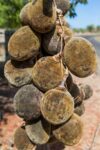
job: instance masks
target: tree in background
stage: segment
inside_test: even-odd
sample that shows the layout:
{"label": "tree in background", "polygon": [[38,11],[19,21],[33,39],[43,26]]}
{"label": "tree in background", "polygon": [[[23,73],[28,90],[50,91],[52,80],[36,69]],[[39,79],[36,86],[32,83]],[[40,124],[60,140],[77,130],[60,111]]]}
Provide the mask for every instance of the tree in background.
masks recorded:
{"label": "tree in background", "polygon": [[79,3],[82,4],[87,4],[88,2],[88,0],[70,0],[71,2],[71,6],[69,12],[69,16],[71,17],[75,17],[77,15],[75,9],[76,11],[76,7]]}
{"label": "tree in background", "polygon": [[88,26],[87,27],[87,31],[92,32],[96,30],[96,27],[94,25],[90,25]]}
{"label": "tree in background", "polygon": [[[0,0],[0,27],[5,28],[18,28],[20,26],[19,13],[21,9],[27,2],[32,1],[30,0]],[[69,11],[69,15],[70,17],[74,17],[76,16],[76,12],[75,11],[76,7],[79,3],[83,4],[87,4],[88,0],[70,0],[71,4],[70,10]]]}
{"label": "tree in background", "polygon": [[97,27],[97,31],[100,31],[100,25],[98,26]]}
{"label": "tree in background", "polygon": [[0,27],[7,28],[18,28],[20,26],[19,13],[24,4],[28,2],[28,0],[0,0]]}

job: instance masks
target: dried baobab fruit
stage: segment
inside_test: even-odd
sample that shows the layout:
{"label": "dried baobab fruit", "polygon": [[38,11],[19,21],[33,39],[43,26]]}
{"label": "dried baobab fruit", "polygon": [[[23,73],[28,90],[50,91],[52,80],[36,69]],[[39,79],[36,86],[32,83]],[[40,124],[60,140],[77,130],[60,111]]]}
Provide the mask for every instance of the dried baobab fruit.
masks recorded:
{"label": "dried baobab fruit", "polygon": [[57,18],[56,23],[56,25],[60,25],[61,27],[61,23],[62,21],[62,26],[66,26],[69,27],[69,25],[64,16],[60,16],[61,22],[60,22],[59,18]]}
{"label": "dried baobab fruit", "polygon": [[69,74],[66,80],[64,86],[65,84],[66,89],[70,92],[72,88],[73,84],[73,79],[71,74],[69,72]]}
{"label": "dried baobab fruit", "polygon": [[31,141],[36,144],[44,144],[48,142],[50,138],[51,129],[51,125],[46,121],[44,119],[40,119],[42,120],[35,121],[32,123],[26,125],[25,129],[28,136]]}
{"label": "dried baobab fruit", "polygon": [[78,105],[80,106],[75,107],[74,113],[75,113],[80,116],[84,114],[85,110],[85,107],[83,101],[82,104]]}
{"label": "dried baobab fruit", "polygon": [[82,90],[80,90],[79,86],[76,84],[74,82],[70,91],[70,93],[74,99],[74,101],[75,107],[81,104],[84,98],[84,96],[82,92]]}
{"label": "dried baobab fruit", "polygon": [[73,114],[73,116],[68,120],[69,121],[59,127],[53,131],[53,133],[56,138],[57,139],[61,142],[65,144],[66,145],[72,146],[78,143],[80,140],[82,136],[83,125],[81,120],[79,116],[75,114]]}
{"label": "dried baobab fruit", "polygon": [[[36,31],[41,33],[45,33],[50,31],[54,28],[56,21],[56,11],[52,0],[36,0],[36,1],[32,3],[32,2],[28,4],[25,4],[28,6],[23,6],[27,8],[24,8],[24,12],[23,9],[21,14],[23,15],[20,15],[21,21],[22,23],[23,21],[26,25],[28,19],[29,22],[27,23]],[[25,18],[25,14],[28,14],[26,16]],[[27,10],[27,13],[26,12]]]}
{"label": "dried baobab fruit", "polygon": [[32,74],[31,76],[32,67],[27,66],[29,65],[24,65],[24,63],[22,63],[18,65],[15,64],[17,63],[12,63],[14,62],[10,60],[8,61],[7,61],[4,68],[4,72],[5,76],[9,83],[17,87],[24,86],[22,85],[29,84],[31,81],[32,83]]}
{"label": "dried baobab fruit", "polygon": [[84,94],[84,100],[86,100],[93,96],[93,88],[92,90],[91,86],[83,84],[81,84],[80,87],[82,90]]}
{"label": "dried baobab fruit", "polygon": [[91,43],[85,39],[80,37],[72,37],[66,44],[64,50],[64,63],[69,69],[73,74],[79,77],[86,77],[94,73],[96,69],[97,64],[96,55],[95,49]]}
{"label": "dried baobab fruit", "polygon": [[[43,47],[46,52],[51,55],[53,55],[59,53],[61,49],[61,41],[60,34],[64,31],[64,35],[66,39],[66,37],[70,38],[72,36],[72,32],[67,26],[63,26],[63,30],[62,32],[62,28],[58,25],[56,25],[56,28],[50,32],[45,34],[44,33],[43,40]],[[63,49],[64,47],[64,39],[62,43]]]}
{"label": "dried baobab fruit", "polygon": [[14,98],[14,104],[15,112],[16,112],[18,116],[22,117],[23,119],[27,121],[27,120],[38,119],[36,118],[40,117],[41,113],[40,108],[40,101],[43,95],[35,86],[31,85],[26,85],[24,86],[20,89],[19,90],[16,94]]}
{"label": "dried baobab fruit", "polygon": [[36,146],[32,143],[31,142],[26,133],[24,127],[20,127],[16,129],[18,130],[15,131],[14,138],[14,143],[17,149],[20,150],[34,150],[32,149]]}
{"label": "dried baobab fruit", "polygon": [[38,55],[41,42],[40,44],[40,36],[38,36],[38,34],[32,31],[32,30],[29,26],[25,26],[23,27],[22,27],[15,32],[11,37],[8,44],[8,51],[12,58],[13,59],[19,61],[21,61],[29,59],[29,58],[34,57],[34,58]]}
{"label": "dried baobab fruit", "polygon": [[22,24],[24,25],[28,25],[29,21],[28,18],[29,20],[28,15],[28,11],[31,4],[31,2],[28,3],[22,8],[19,16]]}
{"label": "dried baobab fruit", "polygon": [[61,61],[58,56],[50,56],[46,57],[43,57],[39,59],[36,63],[33,68],[32,75],[34,84],[41,90],[45,92],[46,91],[53,88],[57,87],[62,81],[64,76],[65,70],[63,65]]}
{"label": "dried baobab fruit", "polygon": [[57,8],[62,10],[63,14],[67,13],[70,7],[70,1],[68,0],[55,0],[57,5]]}
{"label": "dried baobab fruit", "polygon": [[57,125],[61,124],[65,122],[70,118],[73,113],[74,109],[74,101],[72,97],[68,91],[66,90],[65,92],[62,88],[61,90],[57,89],[52,89],[48,91],[47,91],[42,98],[40,102],[40,106],[42,114],[46,120],[55,125]]}
{"label": "dried baobab fruit", "polygon": [[[52,31],[46,34],[44,34],[43,39],[43,47],[46,52],[51,55],[54,55],[60,52],[61,48],[61,42],[60,37],[57,32],[57,28]],[[64,42],[63,43],[64,45]]]}

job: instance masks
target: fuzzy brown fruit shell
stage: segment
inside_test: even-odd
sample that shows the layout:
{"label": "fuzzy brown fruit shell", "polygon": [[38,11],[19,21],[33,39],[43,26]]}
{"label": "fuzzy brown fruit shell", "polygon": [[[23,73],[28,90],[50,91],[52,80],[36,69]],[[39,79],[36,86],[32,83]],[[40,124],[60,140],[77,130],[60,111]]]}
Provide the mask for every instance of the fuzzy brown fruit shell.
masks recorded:
{"label": "fuzzy brown fruit shell", "polygon": [[71,74],[69,72],[69,74],[66,80],[64,85],[69,92],[71,91],[73,84],[73,79]]}
{"label": "fuzzy brown fruit shell", "polygon": [[33,68],[32,75],[34,84],[41,90],[45,92],[49,90],[50,89],[57,87],[62,81],[64,76],[65,70],[63,65],[60,59],[55,57],[49,56],[48,57],[44,57],[39,59],[36,63]]}
{"label": "fuzzy brown fruit shell", "polygon": [[64,91],[61,89],[62,90],[52,89],[50,90],[44,94],[44,95],[40,103],[41,111],[45,119],[51,123],[55,125],[58,125],[63,123],[69,119],[73,113],[74,109],[74,104],[73,99],[69,92],[68,91]]}
{"label": "fuzzy brown fruit shell", "polygon": [[80,87],[81,91],[82,90],[84,94],[84,100],[86,100],[93,96],[93,91],[92,87],[86,84],[85,86],[85,84],[81,84]]}
{"label": "fuzzy brown fruit shell", "polygon": [[[44,34],[43,39],[43,47],[46,52],[51,55],[54,55],[60,52],[61,50],[61,42],[60,33],[59,35],[60,31],[62,33],[63,32],[61,27],[58,25],[56,25],[56,28],[52,31],[46,34]],[[72,37],[72,33],[71,28],[70,30],[67,26],[63,26],[64,34],[64,36],[69,38]],[[64,39],[62,43],[63,49],[64,47]]]}
{"label": "fuzzy brown fruit shell", "polygon": [[10,39],[8,45],[8,51],[12,58],[13,59],[19,61],[27,60],[28,59],[32,57],[34,57],[34,58],[38,55],[41,42],[40,44],[40,37],[34,32],[33,32],[29,26],[25,26],[23,27],[22,27],[15,32]]}
{"label": "fuzzy brown fruit shell", "polygon": [[[36,0],[34,3],[30,2],[30,3],[25,5],[28,5],[23,7],[26,7],[23,12],[20,14],[24,14],[22,15],[20,15],[21,21],[26,24],[28,19],[28,24],[36,31],[41,33],[45,33],[50,31],[54,28],[56,21],[56,11],[54,6],[52,0]],[[25,11],[26,8],[27,14]],[[25,16],[26,13],[26,18]]]}
{"label": "fuzzy brown fruit shell", "polygon": [[25,131],[24,127],[20,127],[16,129],[18,130],[15,131],[14,138],[14,143],[17,149],[20,150],[34,150],[32,149],[36,146],[35,145],[31,143]]}
{"label": "fuzzy brown fruit shell", "polygon": [[56,138],[61,142],[65,144],[65,145],[72,146],[78,143],[80,140],[82,136],[83,130],[83,125],[81,120],[79,116],[75,114],[73,114],[73,116],[68,120],[69,121],[59,127],[57,128],[59,129],[54,130],[53,133]]}
{"label": "fuzzy brown fruit shell", "polygon": [[[5,63],[4,72],[5,76],[9,83],[17,87],[20,87],[26,84],[29,84],[32,80],[31,72],[32,68],[32,67],[27,66],[27,64],[25,68],[21,67],[21,68],[15,66],[11,61],[10,59],[9,61],[7,61],[6,65]],[[21,63],[20,67],[22,65]]]}
{"label": "fuzzy brown fruit shell", "polygon": [[70,1],[68,0],[55,0],[57,5],[57,8],[62,10],[63,14],[67,13],[70,7]]}
{"label": "fuzzy brown fruit shell", "polygon": [[82,116],[83,115],[85,111],[85,107],[83,101],[82,104],[78,105],[80,106],[75,107],[75,110],[74,111],[77,115]]}
{"label": "fuzzy brown fruit shell", "polygon": [[28,11],[31,4],[30,2],[28,3],[22,8],[19,16],[20,18],[21,23],[24,25],[28,25],[29,22],[28,17]]}
{"label": "fuzzy brown fruit shell", "polygon": [[[46,52],[51,55],[54,55],[60,52],[61,48],[60,36],[59,36],[57,32],[57,28],[52,31],[46,34],[44,34],[43,39],[43,47]],[[64,47],[64,43],[63,41],[63,45]]]}
{"label": "fuzzy brown fruit shell", "polygon": [[29,138],[33,143],[38,144],[44,144],[48,142],[50,138],[51,129],[51,125],[46,121],[44,119],[40,119],[42,120],[39,120],[30,124],[27,124],[25,128],[27,134]]}
{"label": "fuzzy brown fruit shell", "polygon": [[43,95],[35,86],[31,85],[26,85],[21,88],[19,90],[16,94],[14,98],[14,107],[16,112],[18,116],[22,117],[23,119],[27,121],[27,120],[38,119],[36,118],[40,117],[41,113],[40,108],[40,101]]}
{"label": "fuzzy brown fruit shell", "polygon": [[84,96],[81,89],[80,88],[77,84],[73,83],[72,87],[70,91],[70,93],[74,99],[74,101],[75,107],[81,104],[84,98]]}
{"label": "fuzzy brown fruit shell", "polygon": [[64,50],[64,62],[65,64],[73,74],[79,77],[86,77],[92,74],[96,71],[97,64],[96,55],[95,49],[91,43],[85,39],[80,37],[72,37],[66,44]]}

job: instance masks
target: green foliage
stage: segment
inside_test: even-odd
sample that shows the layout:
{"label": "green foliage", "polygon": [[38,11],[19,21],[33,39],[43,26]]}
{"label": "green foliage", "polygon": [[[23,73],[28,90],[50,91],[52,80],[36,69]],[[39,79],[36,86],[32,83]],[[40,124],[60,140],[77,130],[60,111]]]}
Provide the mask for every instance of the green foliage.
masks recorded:
{"label": "green foliage", "polygon": [[82,33],[86,32],[86,29],[80,28],[74,28],[73,31],[77,33]]}
{"label": "green foliage", "polygon": [[97,31],[100,31],[100,25],[98,26],[97,27]]}
{"label": "green foliage", "polygon": [[92,33],[93,32],[94,33],[98,32],[99,34],[100,30],[100,25],[96,26],[92,25],[89,25],[85,28],[73,28],[74,32],[79,33],[91,32]]}
{"label": "green foliage", "polygon": [[[19,14],[22,7],[29,1],[32,1],[30,0],[0,0],[0,27],[7,28],[16,28],[20,27],[20,25]],[[75,17],[76,15],[75,9],[76,7],[79,3],[82,4],[87,4],[88,0],[70,0],[71,2],[71,7],[69,11],[69,16],[71,17]]]}
{"label": "green foliage", "polygon": [[75,17],[77,15],[75,10],[77,5],[80,3],[81,4],[87,4],[88,2],[88,0],[70,0],[71,2],[71,6],[69,12],[69,16],[71,17]]}
{"label": "green foliage", "polygon": [[19,13],[24,4],[29,0],[0,0],[0,27],[7,28],[18,28],[20,26]]}
{"label": "green foliage", "polygon": [[94,25],[90,25],[88,26],[87,27],[87,31],[91,32],[95,31],[95,26]]}

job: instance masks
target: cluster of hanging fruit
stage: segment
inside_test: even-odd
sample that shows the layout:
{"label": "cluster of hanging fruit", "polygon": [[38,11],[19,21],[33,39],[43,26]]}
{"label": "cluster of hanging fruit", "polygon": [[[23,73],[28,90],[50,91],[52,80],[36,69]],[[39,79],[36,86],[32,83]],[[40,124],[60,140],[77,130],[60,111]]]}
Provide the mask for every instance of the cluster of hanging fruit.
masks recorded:
{"label": "cluster of hanging fruit", "polygon": [[90,75],[94,73],[96,69],[96,53],[94,48],[92,44],[84,38],[78,37],[73,36],[73,33],[64,19],[64,15],[68,10],[70,6],[69,0],[34,0],[30,2],[23,7],[20,13],[20,19],[23,26],[14,33],[10,39],[8,45],[8,51],[12,59],[5,64],[4,72],[6,77],[10,84],[19,88],[20,88],[16,94],[14,98],[14,107],[17,114],[20,117],[25,121],[25,125],[22,126],[16,130],[14,137],[14,141],[16,146],[18,150],[31,150],[34,146],[48,143],[53,142],[57,140],[67,145],[71,146],[78,143],[81,139],[83,126],[80,116],[84,113],[84,105],[83,100],[89,98],[92,94],[92,90],[90,86],[86,85],[77,85],[73,80],[72,74],[82,78]]}

